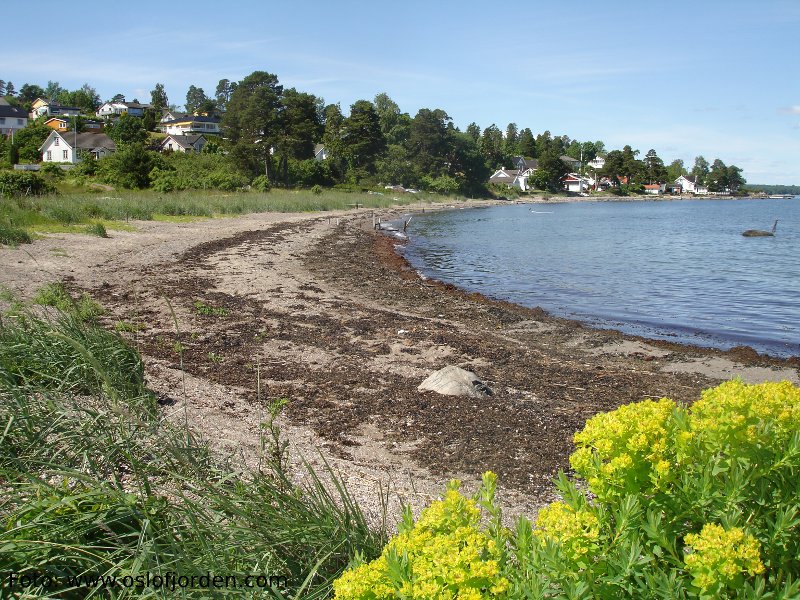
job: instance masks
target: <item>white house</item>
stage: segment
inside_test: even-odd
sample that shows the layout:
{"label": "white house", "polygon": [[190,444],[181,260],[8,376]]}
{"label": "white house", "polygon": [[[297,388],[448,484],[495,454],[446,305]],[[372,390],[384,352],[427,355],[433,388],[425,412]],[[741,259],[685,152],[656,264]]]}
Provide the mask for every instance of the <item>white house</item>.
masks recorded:
{"label": "white house", "polygon": [[163,122],[159,125],[163,132],[172,135],[212,134],[217,136],[220,132],[220,119],[217,117],[186,115],[187,116],[170,121]]}
{"label": "white house", "polygon": [[100,133],[86,133],[60,132],[54,130],[48,137],[40,148],[43,162],[67,163],[76,164],[85,156],[92,155],[96,160],[114,152],[116,148],[115,143],[107,135]]}
{"label": "white house", "polygon": [[314,155],[315,160],[320,161],[325,161],[328,157],[328,153],[323,144],[316,144],[314,149],[315,157]]}
{"label": "white house", "polygon": [[590,188],[593,183],[589,178],[583,177],[575,173],[570,173],[561,180],[565,190],[569,192],[585,193]]}
{"label": "white house", "polygon": [[708,188],[697,185],[695,177],[682,175],[675,180],[675,184],[680,185],[683,192],[691,193],[699,195],[706,195],[709,193]]}
{"label": "white house", "polygon": [[509,187],[516,187],[523,191],[529,190],[528,181],[529,174],[534,170],[530,169],[528,173],[521,173],[516,169],[499,169],[490,177],[489,182],[491,184],[507,185]]}
{"label": "white house", "polygon": [[597,171],[602,170],[606,162],[604,157],[598,156],[592,160],[587,163],[587,166],[591,167],[593,170]]}
{"label": "white house", "polygon": [[137,102],[113,102],[109,101],[104,103],[96,112],[96,116],[107,118],[119,117],[123,114],[128,114],[132,116],[140,117],[144,116],[144,111],[150,105],[141,104]]}
{"label": "white house", "polygon": [[665,193],[666,188],[666,184],[644,184],[644,190],[645,194],[656,195],[660,195]]}
{"label": "white house", "polygon": [[202,135],[168,135],[161,143],[158,149],[162,152],[200,153],[207,142],[206,138]]}
{"label": "white house", "polygon": [[26,127],[28,123],[28,113],[23,109],[9,105],[5,98],[0,97],[0,134],[10,136],[15,132]]}

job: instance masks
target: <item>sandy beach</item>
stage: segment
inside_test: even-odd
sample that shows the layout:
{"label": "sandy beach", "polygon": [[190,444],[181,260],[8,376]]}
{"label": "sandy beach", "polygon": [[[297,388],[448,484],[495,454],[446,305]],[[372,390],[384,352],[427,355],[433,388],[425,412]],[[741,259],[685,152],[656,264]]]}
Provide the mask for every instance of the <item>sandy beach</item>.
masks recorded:
{"label": "sandy beach", "polygon": [[[309,215],[263,214],[180,223],[132,222],[135,231],[111,231],[109,240],[78,234],[52,234],[17,248],[0,248],[0,285],[27,299],[48,282],[63,281],[75,292],[85,291],[103,305],[108,327],[124,320],[130,338],[146,359],[148,381],[167,417],[182,422],[185,410],[191,426],[218,450],[251,467],[257,466],[266,403],[283,397],[289,401],[280,421],[296,468],[302,457],[318,467],[324,460],[341,473],[353,493],[369,512],[378,513],[380,488],[388,486],[393,510],[401,499],[419,507],[438,495],[449,478],[461,478],[471,490],[486,469],[499,474],[501,500],[511,511],[530,514],[553,497],[552,479],[559,469],[567,469],[573,435],[591,415],[633,401],[666,396],[690,403],[703,389],[737,376],[749,382],[787,379],[799,384],[800,359],[781,360],[763,357],[744,347],[725,352],[646,340],[610,331],[591,330],[577,323],[419,278],[395,252],[396,241],[373,231],[373,218],[389,219],[400,212],[363,210]],[[476,372],[495,392],[481,401],[417,391],[417,387],[430,373],[451,364]],[[169,304],[177,316],[178,334]]]}

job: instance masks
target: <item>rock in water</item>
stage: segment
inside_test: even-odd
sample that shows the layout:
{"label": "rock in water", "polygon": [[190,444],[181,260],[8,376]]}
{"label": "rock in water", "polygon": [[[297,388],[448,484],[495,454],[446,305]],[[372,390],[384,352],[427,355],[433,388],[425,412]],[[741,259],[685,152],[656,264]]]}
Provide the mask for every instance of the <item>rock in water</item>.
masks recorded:
{"label": "rock in water", "polygon": [[433,391],[444,395],[459,396],[467,396],[477,398],[494,395],[492,390],[473,373],[455,366],[449,366],[435,372],[422,382],[417,389],[421,391]]}

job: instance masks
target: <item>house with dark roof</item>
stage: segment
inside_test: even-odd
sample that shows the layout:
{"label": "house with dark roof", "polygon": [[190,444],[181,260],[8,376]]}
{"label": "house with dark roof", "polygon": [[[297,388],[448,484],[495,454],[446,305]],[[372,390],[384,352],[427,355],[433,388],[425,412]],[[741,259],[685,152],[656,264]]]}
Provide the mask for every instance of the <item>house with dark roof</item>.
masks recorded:
{"label": "house with dark roof", "polygon": [[24,128],[28,125],[28,113],[23,109],[10,105],[4,98],[0,97],[0,134],[11,136],[14,132]]}
{"label": "house with dark roof", "polygon": [[217,135],[220,133],[220,117],[197,115],[187,115],[184,117],[175,119],[171,121],[162,122],[159,126],[163,132],[172,135],[210,134]]}
{"label": "house with dark roof", "polygon": [[30,118],[35,119],[42,116],[63,116],[61,117],[77,116],[81,114],[81,109],[78,107],[73,107],[62,105],[57,102],[41,98],[37,98],[32,105],[30,114]]}
{"label": "house with dark roof", "polygon": [[159,152],[166,152],[200,153],[208,141],[202,134],[196,135],[180,135],[176,134],[167,136],[159,145]]}
{"label": "house with dark roof", "polygon": [[48,137],[40,148],[43,162],[68,163],[75,164],[87,156],[98,159],[113,153],[116,149],[115,143],[106,134],[86,132],[82,133],[66,132],[61,132],[54,130]]}

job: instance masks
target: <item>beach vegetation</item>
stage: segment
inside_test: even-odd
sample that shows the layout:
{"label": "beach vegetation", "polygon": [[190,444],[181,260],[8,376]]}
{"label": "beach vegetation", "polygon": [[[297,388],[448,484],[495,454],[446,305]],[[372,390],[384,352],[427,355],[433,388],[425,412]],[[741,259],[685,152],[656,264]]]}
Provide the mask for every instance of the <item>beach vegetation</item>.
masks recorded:
{"label": "beach vegetation", "polygon": [[800,389],[788,382],[747,385],[736,379],[705,391],[690,408],[665,399],[641,401],[591,418],[575,437],[576,450],[570,459],[575,478],[560,474],[555,484],[562,498],[539,511],[535,524],[520,516],[512,528],[504,529],[495,495],[495,477],[485,473],[482,486],[471,499],[462,495],[455,483],[414,522],[408,509],[397,534],[374,561],[357,560],[334,585],[336,599],[397,598],[647,598],[694,599],[729,598],[800,598],[800,504],[797,497],[797,473],[800,468]]}
{"label": "beach vegetation", "polygon": [[387,539],[379,526],[371,526],[336,474],[300,465],[302,485],[295,483],[282,463],[273,460],[270,431],[264,431],[265,454],[258,471],[245,471],[215,453],[186,426],[189,416],[179,426],[158,409],[155,395],[146,386],[141,356],[118,334],[61,312],[46,318],[27,313],[0,320],[0,538],[3,597],[124,598],[159,597],[174,593],[165,582],[171,576],[199,582],[211,573],[235,582],[224,589],[181,585],[177,591],[182,598],[241,597],[246,576],[260,576],[251,597],[280,598],[329,598],[332,583],[357,556],[369,561],[378,556]]}

